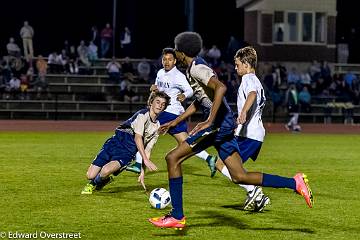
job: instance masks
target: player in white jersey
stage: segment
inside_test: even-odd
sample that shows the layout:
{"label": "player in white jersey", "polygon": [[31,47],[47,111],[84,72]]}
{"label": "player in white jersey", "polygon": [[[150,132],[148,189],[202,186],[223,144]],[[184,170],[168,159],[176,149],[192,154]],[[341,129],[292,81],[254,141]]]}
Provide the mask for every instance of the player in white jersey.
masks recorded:
{"label": "player in white jersey", "polygon": [[[237,99],[238,116],[237,121],[238,126],[235,132],[236,139],[240,150],[240,155],[244,164],[249,158],[255,161],[260,151],[265,134],[265,130],[262,121],[262,111],[265,105],[266,99],[264,94],[264,90],[261,83],[253,71],[247,71],[238,75],[243,76],[238,90]],[[261,187],[252,185],[245,185],[239,184],[239,186],[244,188],[247,192],[247,198],[244,205],[244,209],[247,210],[262,211],[266,205],[270,203],[270,198],[263,194]],[[229,172],[225,166],[221,161],[218,161],[216,165],[218,170],[224,175],[231,179]]]}
{"label": "player in white jersey", "polygon": [[[182,102],[186,99],[192,97],[193,91],[187,80],[185,75],[177,69],[175,52],[172,48],[165,48],[162,52],[162,62],[163,68],[158,71],[155,83],[151,87],[150,91],[161,91],[166,93],[171,98],[170,103],[166,109],[159,115],[158,119],[161,125],[169,122],[175,119],[185,111]],[[178,144],[182,143],[188,136],[187,130],[187,125],[185,121],[181,121],[178,125],[170,129],[168,132],[170,134],[177,140]],[[204,150],[195,155],[206,161],[211,171],[211,177],[213,177],[216,172],[215,164],[217,160],[217,156],[211,156]],[[139,173],[141,168],[142,158],[138,153],[136,156],[136,163],[127,167],[127,170]]]}

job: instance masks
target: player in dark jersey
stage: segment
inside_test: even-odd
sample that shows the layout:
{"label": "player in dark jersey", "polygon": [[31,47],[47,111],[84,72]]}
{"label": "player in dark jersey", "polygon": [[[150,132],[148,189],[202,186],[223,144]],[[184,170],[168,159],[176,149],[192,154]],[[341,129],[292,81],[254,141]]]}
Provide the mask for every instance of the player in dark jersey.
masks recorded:
{"label": "player in dark jersey", "polygon": [[312,197],[311,192],[306,183],[307,180],[301,175],[297,174],[294,178],[290,178],[256,172],[246,172],[243,167],[241,158],[239,154],[240,151],[234,135],[234,131],[236,124],[231,110],[224,96],[226,92],[226,86],[220,82],[213,70],[209,67],[203,59],[197,56],[202,47],[202,39],[200,35],[194,32],[184,32],[177,35],[174,41],[177,60],[187,65],[187,78],[194,91],[195,100],[186,110],[183,114],[171,122],[162,126],[161,130],[165,132],[171,127],[176,126],[178,122],[182,121],[194,113],[200,107],[203,111],[204,121],[197,124],[192,130],[189,137],[182,143],[166,155],[169,181],[169,187],[173,209],[170,213],[162,217],[150,218],[149,221],[157,227],[182,229],[186,224],[183,212],[182,195],[182,187],[183,181],[181,163],[188,158],[196,153],[209,147],[214,146],[218,152],[220,158],[228,169],[234,183],[250,184],[268,187],[283,188],[289,188],[294,190],[303,195],[309,207],[312,207]]}
{"label": "player in dark jersey", "polygon": [[[170,97],[165,92],[153,92],[148,99],[148,107],[137,112],[129,119],[116,128],[114,135],[107,140],[87,171],[87,177],[90,181],[84,188],[80,194],[92,194],[94,190],[99,190],[113,179],[112,178],[111,174],[118,172],[125,168],[134,158],[137,151],[139,151],[143,159],[143,163],[151,171],[157,170],[156,165],[150,161],[150,153],[159,136],[158,132],[160,124],[157,118],[162,111],[167,107],[170,101]],[[142,168],[139,179],[144,188],[144,169]]]}

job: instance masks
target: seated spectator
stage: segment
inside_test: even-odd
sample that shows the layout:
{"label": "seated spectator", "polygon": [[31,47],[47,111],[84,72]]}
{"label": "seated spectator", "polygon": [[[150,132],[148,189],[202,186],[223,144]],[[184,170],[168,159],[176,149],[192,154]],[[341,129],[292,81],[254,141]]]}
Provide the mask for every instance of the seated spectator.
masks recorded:
{"label": "seated spectator", "polygon": [[299,94],[299,101],[301,109],[304,112],[310,112],[311,110],[311,96],[308,90],[307,86],[304,86],[302,90]]}
{"label": "seated spectator", "polygon": [[84,41],[82,40],[80,43],[80,44],[77,49],[77,52],[79,57],[80,63],[82,63],[85,67],[89,68],[91,65],[90,61],[89,60],[89,50],[87,46],[86,46]]}
{"label": "seated spectator", "polygon": [[62,69],[64,73],[69,73],[68,69],[69,69],[68,65],[69,59],[68,54],[67,54],[65,49],[62,49],[61,54],[60,53],[59,57],[62,67]]}
{"label": "seated spectator", "polygon": [[208,59],[209,57],[209,63],[212,67],[216,67],[218,65],[220,57],[221,57],[221,53],[220,49],[218,49],[216,45],[213,45],[211,49],[210,48],[207,54]]}
{"label": "seated spectator", "polygon": [[89,59],[92,64],[96,61],[98,60],[98,49],[97,45],[95,45],[93,41],[90,41],[88,48],[89,52],[88,50],[88,55]]}
{"label": "seated spectator", "polygon": [[47,69],[48,65],[46,61],[45,60],[42,55],[39,55],[37,60],[36,63],[36,67],[38,74],[38,75],[43,76],[45,76],[47,73]]}
{"label": "seated spectator", "polygon": [[6,46],[7,51],[9,56],[16,57],[20,57],[21,55],[21,51],[19,47],[15,42],[14,38],[11,37],[9,40],[9,42]]}
{"label": "seated spectator", "polygon": [[20,93],[20,86],[21,82],[20,79],[13,74],[11,80],[10,80],[6,90],[7,90],[8,93],[10,93],[10,96],[6,97],[9,99],[11,95],[11,99],[16,99],[18,94]]}
{"label": "seated spectator", "polygon": [[78,62],[78,55],[76,51],[75,50],[75,46],[71,45],[73,46],[70,46],[69,59],[69,72],[72,74],[77,74],[79,73]]}
{"label": "seated spectator", "polygon": [[140,62],[139,63],[137,67],[138,72],[139,80],[141,83],[149,83],[149,78],[151,70],[151,67],[144,57],[143,60]]}
{"label": "seated spectator", "polygon": [[20,91],[21,93],[20,98],[21,100],[28,99],[28,94],[29,82],[27,76],[28,75],[22,74],[20,77]]}
{"label": "seated spectator", "polygon": [[128,85],[123,93],[124,97],[124,101],[129,102],[134,102],[139,100],[139,97],[136,92],[132,89],[131,85]]}
{"label": "seated spectator", "polygon": [[313,82],[316,82],[321,76],[321,69],[319,64],[315,59],[310,66],[309,68],[309,72]]}
{"label": "seated spectator", "polygon": [[300,80],[300,75],[297,70],[296,67],[292,67],[290,71],[288,72],[287,77],[287,83],[289,87],[291,84],[295,84],[298,88],[299,83],[300,85],[301,78]]}
{"label": "seated spectator", "polygon": [[307,72],[304,73],[304,72],[300,74],[300,81],[302,85],[311,85],[311,77],[309,73]]}
{"label": "seated spectator", "polygon": [[55,73],[57,74],[62,72],[62,64],[60,56],[58,55],[56,51],[55,51],[49,55],[48,58],[48,62],[49,70],[51,73]]}
{"label": "seated spectator", "polygon": [[38,75],[38,77],[32,82],[30,84],[35,90],[37,94],[36,97],[36,99],[41,99],[43,94],[47,94],[47,99],[50,100],[51,98],[51,96],[49,92],[47,80],[46,82],[46,76],[44,75]]}
{"label": "seated spectator", "polygon": [[120,63],[116,61],[116,58],[114,57],[112,57],[112,60],[107,64],[106,68],[108,72],[109,77],[109,81],[112,83],[119,84],[120,82],[121,72],[121,68],[122,68]]}

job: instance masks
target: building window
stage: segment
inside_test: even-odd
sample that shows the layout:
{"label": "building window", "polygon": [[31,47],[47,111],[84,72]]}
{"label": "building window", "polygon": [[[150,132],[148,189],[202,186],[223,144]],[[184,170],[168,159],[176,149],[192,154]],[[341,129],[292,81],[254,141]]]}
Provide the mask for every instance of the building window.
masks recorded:
{"label": "building window", "polygon": [[274,11],[273,40],[274,42],[295,43],[326,43],[326,14],[319,12],[312,12],[290,11],[292,12],[284,11]]}
{"label": "building window", "polygon": [[297,13],[291,12],[290,11],[287,15],[287,22],[288,32],[287,36],[288,36],[287,40],[291,42],[297,42],[298,40],[298,28]]}
{"label": "building window", "polygon": [[316,13],[315,18],[315,42],[322,43],[326,42],[325,41],[325,14],[323,13]]}

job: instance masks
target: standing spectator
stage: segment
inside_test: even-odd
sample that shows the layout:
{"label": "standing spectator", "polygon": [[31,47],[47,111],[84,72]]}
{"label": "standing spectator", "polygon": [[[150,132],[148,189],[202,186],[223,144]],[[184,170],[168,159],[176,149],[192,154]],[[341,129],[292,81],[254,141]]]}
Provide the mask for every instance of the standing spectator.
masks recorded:
{"label": "standing spectator", "polygon": [[9,42],[6,46],[7,51],[9,56],[14,57],[20,57],[21,55],[21,51],[18,45],[15,43],[15,39],[11,37],[9,40]]}
{"label": "standing spectator", "polygon": [[33,58],[33,40],[34,32],[33,28],[29,25],[28,21],[24,21],[24,25],[21,29],[20,31],[20,35],[23,40],[24,55],[27,61],[28,61]]}
{"label": "standing spectator", "polygon": [[101,41],[100,37],[99,32],[96,26],[93,26],[91,29],[91,41],[99,48],[101,45]]}
{"label": "standing spectator", "polygon": [[101,57],[104,58],[106,57],[108,52],[110,48],[110,44],[112,40],[113,35],[113,31],[109,23],[107,23],[105,27],[101,32]]}
{"label": "standing spectator", "polygon": [[128,27],[125,27],[124,30],[121,35],[121,40],[122,56],[125,57],[131,57],[132,53],[132,46],[131,33]]}
{"label": "standing spectator", "polygon": [[112,60],[107,64],[106,68],[108,72],[109,76],[109,81],[116,84],[119,84],[120,82],[121,64],[116,61],[115,57],[112,57]]}
{"label": "standing spectator", "polygon": [[285,128],[288,130],[295,131],[299,131],[302,129],[301,128],[298,123],[299,111],[299,107],[298,94],[296,88],[296,87],[293,83],[288,90],[286,94],[286,101],[288,109],[288,112],[290,116],[290,120],[289,121],[285,126]]}

